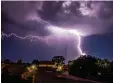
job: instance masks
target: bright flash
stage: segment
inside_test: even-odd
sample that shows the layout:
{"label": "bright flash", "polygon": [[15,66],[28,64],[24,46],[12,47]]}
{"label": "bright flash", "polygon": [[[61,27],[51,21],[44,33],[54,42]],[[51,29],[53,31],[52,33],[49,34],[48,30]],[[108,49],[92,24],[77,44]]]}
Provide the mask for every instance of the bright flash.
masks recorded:
{"label": "bright flash", "polygon": [[61,35],[59,36],[67,34],[67,30],[65,30],[65,29],[54,26],[51,26],[47,27],[50,32],[55,35],[56,34],[57,35]]}
{"label": "bright flash", "polygon": [[50,26],[46,28],[48,28],[48,31],[49,29],[52,33],[53,34],[61,35],[70,34],[68,33],[78,35],[82,36],[83,34],[80,32],[74,29],[67,29],[61,28],[54,26]]}
{"label": "bright flash", "polygon": [[82,36],[84,35],[80,32],[74,29],[67,29],[61,28],[54,26],[51,26],[47,27],[48,29],[49,30],[53,33],[52,34],[56,35],[60,35],[60,36],[68,34],[72,34],[77,36],[78,37],[77,41],[78,39],[78,43],[77,47],[81,55],[86,55],[86,54],[82,52],[82,50],[80,46],[81,46],[81,36]]}
{"label": "bright flash", "polygon": [[[49,29],[47,30],[51,32],[49,33],[52,33],[52,35],[55,35],[60,37],[63,36],[69,36],[67,35],[72,34],[76,36],[77,36],[78,43],[77,47],[79,52],[81,55],[85,55],[85,53],[83,53],[83,52],[80,46],[81,46],[81,36],[84,36],[84,34],[79,31],[78,31],[74,29],[66,29],[54,26],[49,26],[45,28]],[[28,39],[32,41],[35,39],[43,41],[47,44],[49,43],[48,38],[52,36],[51,35],[48,37],[44,37],[38,36],[28,35],[23,37],[18,35],[14,33],[8,34],[2,32],[2,38],[6,37],[7,38],[12,37],[10,36],[15,36],[17,38],[22,39],[20,40]],[[34,68],[38,69],[34,66],[33,65],[31,69],[36,69]]]}

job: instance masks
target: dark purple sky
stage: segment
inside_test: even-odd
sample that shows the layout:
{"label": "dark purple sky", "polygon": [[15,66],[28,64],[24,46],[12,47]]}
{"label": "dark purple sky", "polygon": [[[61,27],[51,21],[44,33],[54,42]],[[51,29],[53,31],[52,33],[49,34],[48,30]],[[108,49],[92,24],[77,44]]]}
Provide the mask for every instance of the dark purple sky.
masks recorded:
{"label": "dark purple sky", "polygon": [[1,47],[2,52],[1,57],[2,55],[2,59],[4,59],[8,58],[14,61],[18,60],[20,58],[26,62],[31,61],[33,60],[31,59],[37,58],[40,60],[50,60],[54,56],[62,56],[66,57],[66,54],[68,60],[73,58],[79,56],[79,53],[77,51],[77,37],[71,36],[70,35],[68,39],[67,40],[66,35],[60,36],[60,40],[48,31],[47,26],[54,26],[52,25],[65,29],[74,29],[79,31],[85,35],[82,38],[82,44],[81,46],[83,51],[87,54],[95,56],[102,58],[107,58],[111,60],[113,59],[113,2],[109,1],[105,2],[103,1],[95,2],[97,1],[83,2],[78,1],[70,2],[64,2],[46,1],[42,2],[36,1],[38,2],[30,1],[31,2],[25,1],[13,1],[2,2],[1,11],[2,18],[1,19],[2,24],[1,29],[3,33],[9,34],[14,33],[19,36],[23,37],[28,35],[32,35],[39,36],[43,38],[47,37],[52,38],[48,41],[49,45],[44,42],[39,40],[31,42],[29,39],[22,40],[14,36],[8,37],[10,38],[4,37],[2,40],[2,49]]}

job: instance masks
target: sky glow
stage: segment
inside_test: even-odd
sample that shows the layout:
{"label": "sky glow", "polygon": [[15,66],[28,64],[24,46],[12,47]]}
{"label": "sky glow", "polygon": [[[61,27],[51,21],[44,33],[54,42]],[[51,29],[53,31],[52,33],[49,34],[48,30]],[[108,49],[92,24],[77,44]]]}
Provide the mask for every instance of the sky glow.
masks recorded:
{"label": "sky glow", "polygon": [[69,33],[74,35],[78,37],[78,38],[77,41],[78,39],[78,43],[77,47],[81,55],[86,55],[86,53],[83,53],[81,47],[81,37],[84,35],[78,31],[74,29],[68,29],[60,28],[55,26],[51,26],[47,28],[54,34],[60,35],[60,36],[64,35],[65,37],[65,34],[69,34]]}
{"label": "sky glow", "polygon": [[[78,40],[77,38],[78,42],[78,43],[77,47],[79,51],[80,55],[84,55],[86,54],[82,52],[81,45],[81,35],[84,35],[79,32],[73,29],[67,29],[61,28],[54,26],[50,26],[46,28],[53,34],[51,35],[54,35],[59,36],[57,35],[61,36],[65,36],[69,34],[71,34],[77,36]],[[37,36],[29,35],[22,37],[23,36],[18,36],[18,35],[14,33],[8,34],[2,32],[2,38],[5,37],[10,38],[8,37],[14,36],[20,39],[24,40],[25,39],[30,39],[28,40],[33,41],[34,38],[39,40],[42,41],[43,41],[48,44],[49,42],[48,38],[46,37]]]}
{"label": "sky glow", "polygon": [[49,2],[45,1],[41,1],[29,2],[31,1],[23,2],[6,2],[2,1],[1,4],[2,4],[1,11],[1,21],[2,23],[1,28],[2,38],[1,36],[2,42],[2,60],[7,59],[16,60],[21,57],[23,59],[27,62],[31,61],[32,59],[37,58],[41,60],[49,60],[54,56],[64,56],[66,59],[71,60],[78,58],[80,55],[84,55],[85,53],[88,55],[93,55],[98,57],[102,57],[110,59],[113,58],[113,51],[112,53],[113,45],[113,38],[112,40],[113,32],[113,3],[100,1],[99,2],[93,1],[71,1],[67,0],[69,1],[51,1]]}

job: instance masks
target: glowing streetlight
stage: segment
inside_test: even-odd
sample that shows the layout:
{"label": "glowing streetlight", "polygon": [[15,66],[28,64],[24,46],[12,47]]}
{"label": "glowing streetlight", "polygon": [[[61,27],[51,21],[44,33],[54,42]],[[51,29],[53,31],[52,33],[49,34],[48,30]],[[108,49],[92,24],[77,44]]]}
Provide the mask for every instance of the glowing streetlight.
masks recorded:
{"label": "glowing streetlight", "polygon": [[22,78],[25,79],[29,78],[27,77],[32,77],[32,83],[34,83],[35,79],[36,69],[37,71],[37,66],[36,65],[32,65],[28,67],[27,66],[27,71],[22,74]]}
{"label": "glowing streetlight", "polygon": [[63,70],[63,66],[58,66],[57,69],[57,71],[62,71]]}

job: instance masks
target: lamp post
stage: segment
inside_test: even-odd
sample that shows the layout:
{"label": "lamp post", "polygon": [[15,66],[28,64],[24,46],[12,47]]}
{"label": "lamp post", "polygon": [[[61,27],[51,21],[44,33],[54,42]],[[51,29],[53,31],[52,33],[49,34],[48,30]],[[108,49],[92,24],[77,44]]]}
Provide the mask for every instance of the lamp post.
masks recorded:
{"label": "lamp post", "polygon": [[31,77],[32,79],[32,83],[35,83],[35,76],[36,78],[35,74],[36,76],[37,66],[36,65],[32,65],[29,67],[27,67],[27,71],[26,72],[22,74],[22,78],[24,79],[28,79],[26,78]]}
{"label": "lamp post", "polygon": [[68,44],[66,44],[66,46],[64,50],[65,52],[64,51],[65,55],[65,65],[67,63],[67,59],[68,51]]}
{"label": "lamp post", "polygon": [[35,74],[33,74],[33,76],[32,83],[35,83]]}
{"label": "lamp post", "polygon": [[33,74],[32,79],[32,83],[35,83],[35,77],[37,76],[35,76],[37,68],[36,65],[32,65],[31,67],[33,71],[32,72]]}

